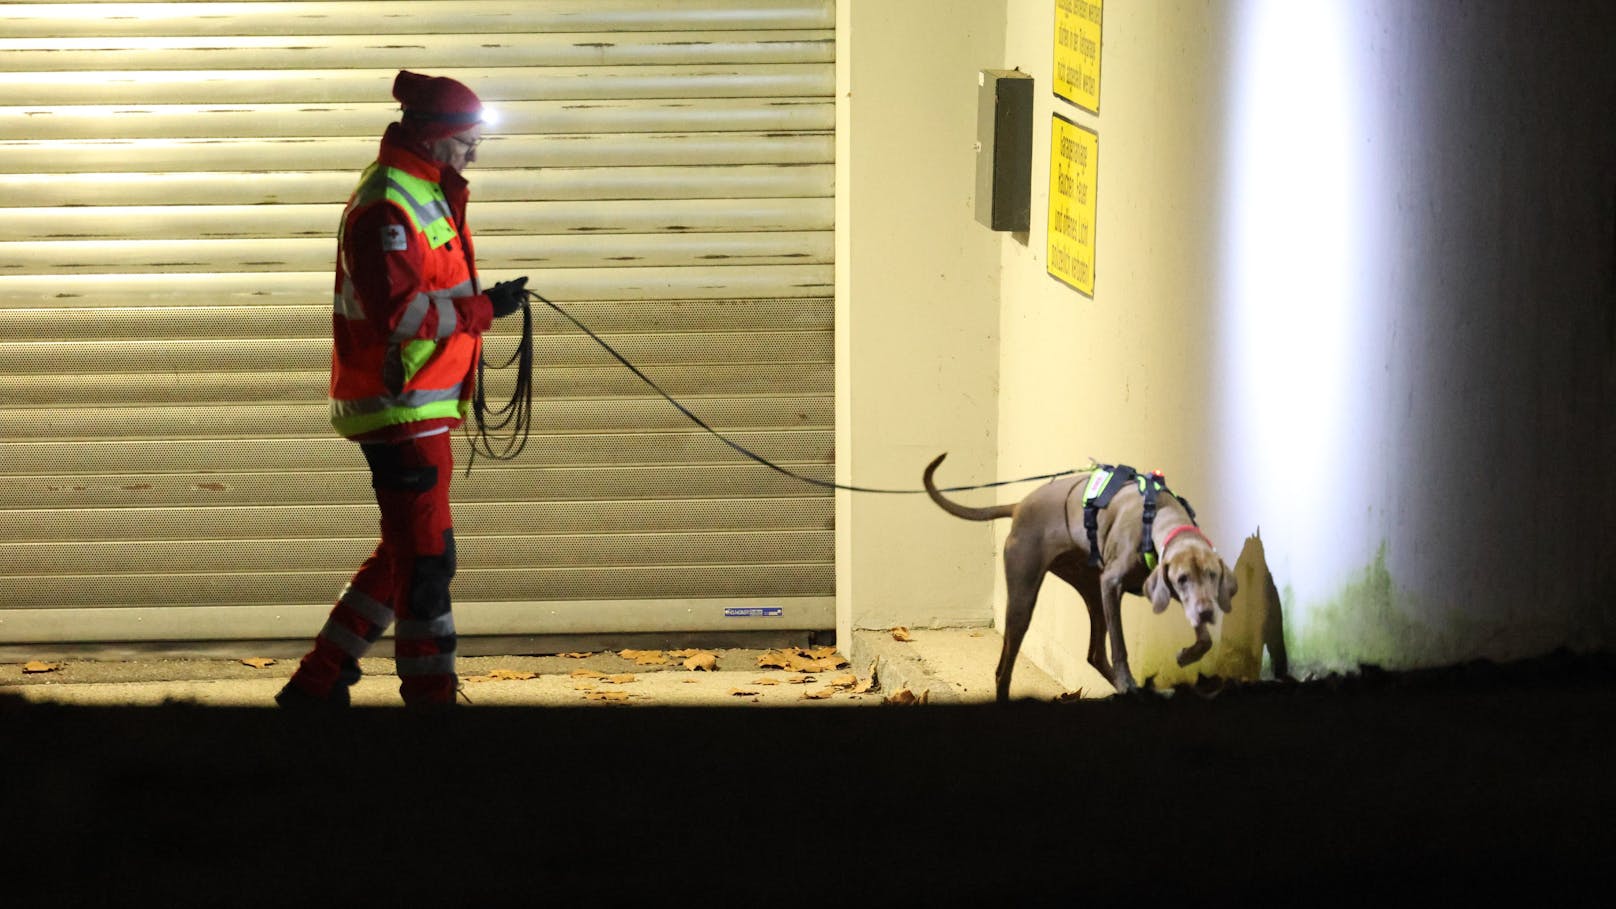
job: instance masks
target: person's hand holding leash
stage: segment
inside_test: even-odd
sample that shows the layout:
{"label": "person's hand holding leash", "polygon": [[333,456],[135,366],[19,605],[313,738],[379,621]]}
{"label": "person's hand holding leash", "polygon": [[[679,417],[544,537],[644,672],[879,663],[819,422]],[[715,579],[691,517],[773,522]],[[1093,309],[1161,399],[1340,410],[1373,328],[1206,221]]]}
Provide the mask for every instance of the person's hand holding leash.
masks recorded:
{"label": "person's hand holding leash", "polygon": [[524,276],[511,281],[501,282],[486,290],[485,294],[493,306],[493,314],[495,318],[502,318],[518,311],[526,297],[525,284],[528,277]]}

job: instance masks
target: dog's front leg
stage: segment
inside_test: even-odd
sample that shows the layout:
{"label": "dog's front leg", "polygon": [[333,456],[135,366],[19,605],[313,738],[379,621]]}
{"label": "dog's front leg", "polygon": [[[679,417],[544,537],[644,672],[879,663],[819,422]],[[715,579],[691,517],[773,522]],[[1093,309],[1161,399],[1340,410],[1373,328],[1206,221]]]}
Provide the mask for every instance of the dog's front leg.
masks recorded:
{"label": "dog's front leg", "polygon": [[1124,638],[1120,611],[1123,593],[1123,578],[1119,576],[1102,576],[1100,584],[1101,597],[1111,646],[1112,682],[1117,691],[1124,694],[1134,691],[1138,687],[1130,670],[1126,644]]}
{"label": "dog's front leg", "polygon": [[1059,576],[1070,584],[1080,594],[1090,621],[1087,655],[1088,663],[1108,681],[1112,678],[1112,667],[1107,655],[1107,624],[1100,589],[1098,574],[1073,570],[1068,567],[1058,571]]}

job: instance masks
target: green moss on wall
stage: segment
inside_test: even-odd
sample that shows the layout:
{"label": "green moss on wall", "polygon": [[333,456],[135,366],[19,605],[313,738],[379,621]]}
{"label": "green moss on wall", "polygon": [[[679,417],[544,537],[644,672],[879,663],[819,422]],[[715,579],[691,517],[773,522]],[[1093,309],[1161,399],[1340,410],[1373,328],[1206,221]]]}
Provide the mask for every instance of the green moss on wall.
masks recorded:
{"label": "green moss on wall", "polygon": [[1373,664],[1391,668],[1438,664],[1462,658],[1464,650],[1461,642],[1478,640],[1480,630],[1461,616],[1453,616],[1451,627],[1439,628],[1411,616],[1422,612],[1405,592],[1399,592],[1386,564],[1387,545],[1383,542],[1373,562],[1347,582],[1335,597],[1323,603],[1298,608],[1292,591],[1288,586],[1283,597],[1291,621],[1287,622],[1286,641],[1297,673],[1356,669],[1359,664]]}

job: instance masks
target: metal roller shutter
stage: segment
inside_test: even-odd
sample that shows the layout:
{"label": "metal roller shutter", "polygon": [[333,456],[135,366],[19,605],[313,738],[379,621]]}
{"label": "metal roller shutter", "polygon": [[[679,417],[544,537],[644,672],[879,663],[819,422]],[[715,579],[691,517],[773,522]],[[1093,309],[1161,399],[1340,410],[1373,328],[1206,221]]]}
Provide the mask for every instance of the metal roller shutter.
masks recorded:
{"label": "metal roller shutter", "polygon": [[[0,650],[175,649],[249,640],[305,643],[374,541],[376,514],[359,452],[328,429],[325,399],[334,228],[346,197],[396,112],[389,85],[400,67],[463,79],[502,115],[471,171],[473,224],[485,283],[524,274],[716,427],[806,476],[832,478],[833,1],[827,0],[556,0],[552,2],[388,2],[0,4],[0,386]],[[453,479],[462,561],[456,584],[457,622],[467,637],[833,629],[832,498],[753,463],[700,431],[557,315],[537,312],[534,437],[516,462],[479,461]],[[489,362],[501,363],[515,341],[504,325],[489,338]],[[509,397],[509,377],[491,371],[490,400]]]}

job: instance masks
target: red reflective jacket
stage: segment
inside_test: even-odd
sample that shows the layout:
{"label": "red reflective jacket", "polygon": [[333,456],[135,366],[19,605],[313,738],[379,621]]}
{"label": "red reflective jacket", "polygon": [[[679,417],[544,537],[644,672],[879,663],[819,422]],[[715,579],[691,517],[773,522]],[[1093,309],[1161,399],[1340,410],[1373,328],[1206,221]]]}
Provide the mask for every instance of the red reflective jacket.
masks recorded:
{"label": "red reflective jacket", "polygon": [[363,175],[344,212],[340,228],[333,310],[333,343],[330,394],[331,422],[340,434],[355,441],[391,441],[458,426],[465,418],[474,389],[482,335],[492,322],[492,306],[477,283],[471,237],[465,223],[468,184],[456,170],[440,167],[394,125],[384,135],[378,160]]}

